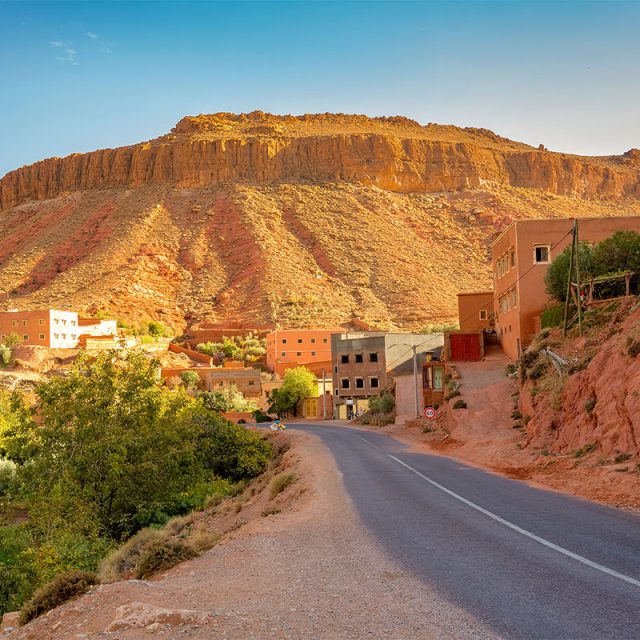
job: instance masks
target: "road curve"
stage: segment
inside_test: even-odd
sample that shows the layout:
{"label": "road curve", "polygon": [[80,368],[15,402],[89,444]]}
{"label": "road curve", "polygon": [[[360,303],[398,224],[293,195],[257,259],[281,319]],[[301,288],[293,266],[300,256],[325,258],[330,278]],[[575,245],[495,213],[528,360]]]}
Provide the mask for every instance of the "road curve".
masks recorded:
{"label": "road curve", "polygon": [[398,441],[384,435],[349,428],[297,423],[293,428],[318,435],[334,455],[349,494],[365,526],[396,560],[455,604],[470,612],[501,637],[534,640],[640,639],[640,517],[558,493],[542,490],[474,468],[449,458],[412,452]]}

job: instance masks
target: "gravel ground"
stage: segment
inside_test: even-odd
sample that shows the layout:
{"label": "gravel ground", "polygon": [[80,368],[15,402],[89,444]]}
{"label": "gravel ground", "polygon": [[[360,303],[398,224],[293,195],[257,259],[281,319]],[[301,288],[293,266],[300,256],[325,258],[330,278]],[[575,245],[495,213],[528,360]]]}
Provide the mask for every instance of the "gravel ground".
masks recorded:
{"label": "gravel ground", "polygon": [[[300,482],[290,490],[297,496],[283,513],[254,519],[203,556],[171,570],[158,580],[122,582],[102,587],[11,634],[11,638],[49,639],[82,638],[159,638],[290,639],[310,638],[331,640],[369,638],[402,639],[495,638],[495,634],[465,612],[450,603],[430,587],[397,566],[371,539],[354,513],[331,454],[316,437],[305,434],[293,435],[293,451],[297,453]],[[163,608],[165,617],[130,615],[137,627],[116,624],[119,630],[104,631],[124,615],[121,606],[134,603]],[[188,618],[197,612],[201,619],[190,623]]]}

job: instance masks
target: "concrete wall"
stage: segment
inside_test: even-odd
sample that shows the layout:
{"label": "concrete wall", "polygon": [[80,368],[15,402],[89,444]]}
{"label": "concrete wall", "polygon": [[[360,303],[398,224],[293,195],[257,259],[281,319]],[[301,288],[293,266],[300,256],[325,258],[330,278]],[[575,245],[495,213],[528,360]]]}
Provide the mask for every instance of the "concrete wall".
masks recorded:
{"label": "concrete wall", "polygon": [[[403,424],[408,420],[415,418],[415,383],[413,374],[399,375],[395,376],[395,387],[396,417],[395,424]],[[421,375],[418,381],[418,400],[419,414],[421,417],[424,407],[423,396],[421,386]]]}

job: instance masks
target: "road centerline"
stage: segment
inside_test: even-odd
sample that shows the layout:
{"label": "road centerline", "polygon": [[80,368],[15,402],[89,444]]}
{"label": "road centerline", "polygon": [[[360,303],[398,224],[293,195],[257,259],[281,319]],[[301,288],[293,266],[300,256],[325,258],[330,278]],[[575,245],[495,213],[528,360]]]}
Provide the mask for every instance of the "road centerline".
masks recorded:
{"label": "road centerline", "polygon": [[[458,494],[430,478],[393,455],[387,454],[389,458],[441,491],[508,528],[542,545],[603,573],[640,588],[640,581],[584,557],[539,536],[505,519]],[[359,438],[370,444],[365,439]]]}

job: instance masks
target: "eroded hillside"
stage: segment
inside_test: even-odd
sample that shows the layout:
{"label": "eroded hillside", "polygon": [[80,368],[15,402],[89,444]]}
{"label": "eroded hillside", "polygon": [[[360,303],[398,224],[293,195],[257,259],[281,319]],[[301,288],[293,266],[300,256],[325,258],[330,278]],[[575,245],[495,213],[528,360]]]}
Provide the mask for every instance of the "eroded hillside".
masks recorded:
{"label": "eroded hillside", "polygon": [[488,131],[435,125],[421,126],[407,119],[333,115],[282,117],[256,113],[238,116],[222,114],[184,118],[170,134],[144,144],[44,161],[9,173],[0,182],[0,305],[5,308],[69,305],[84,311],[104,309],[128,320],[152,315],[179,329],[195,322],[237,319],[246,323],[321,324],[343,320],[354,314],[378,326],[415,328],[456,317],[456,291],[490,287],[489,243],[513,218],[640,214],[639,181],[640,161],[634,151],[616,158],[582,158],[551,153],[501,138]]}

